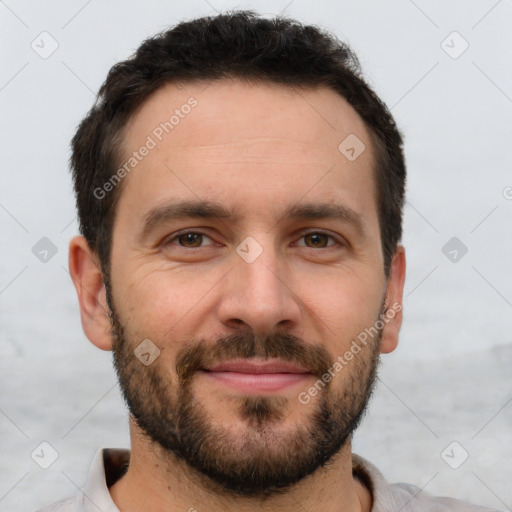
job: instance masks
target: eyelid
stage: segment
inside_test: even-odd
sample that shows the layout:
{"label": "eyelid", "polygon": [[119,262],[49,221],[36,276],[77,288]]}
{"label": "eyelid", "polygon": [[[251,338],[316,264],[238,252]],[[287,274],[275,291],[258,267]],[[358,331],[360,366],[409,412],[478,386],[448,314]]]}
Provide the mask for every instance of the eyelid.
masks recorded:
{"label": "eyelid", "polygon": [[[217,244],[212,237],[208,236],[201,228],[195,229],[188,228],[181,230],[170,235],[163,240],[162,245],[167,245],[173,243],[174,246],[186,249],[197,249]],[[308,228],[310,229],[303,230],[298,233],[300,241],[306,236],[312,234],[320,234],[326,236],[336,243],[325,247],[316,249],[325,249],[329,247],[335,247],[336,245],[343,246],[347,246],[348,242],[340,235],[335,234],[331,232],[320,229]],[[210,239],[211,243],[194,248],[185,247],[173,242],[178,238],[189,233],[200,235],[204,238]],[[305,245],[299,245],[302,247],[310,248]]]}
{"label": "eyelid", "polygon": [[[164,238],[161,245],[168,245],[175,241],[178,237],[188,234],[196,234],[208,239],[214,243],[206,244],[208,246],[216,244],[212,237],[209,236],[199,229],[192,229],[188,228],[190,229],[185,229],[172,234]],[[188,248],[179,244],[175,243],[176,246],[185,249],[194,249],[192,248]],[[206,246],[204,244],[199,247],[195,248],[196,249],[201,248]]]}
{"label": "eyelid", "polygon": [[[336,245],[342,246],[348,243],[339,235],[335,234],[331,232],[320,229],[308,229],[300,232],[299,239],[303,239],[305,236],[313,234],[320,234],[326,236],[332,240],[333,240],[337,243],[319,249],[325,249],[329,247],[333,247]],[[308,246],[302,245],[300,247],[306,247]]]}

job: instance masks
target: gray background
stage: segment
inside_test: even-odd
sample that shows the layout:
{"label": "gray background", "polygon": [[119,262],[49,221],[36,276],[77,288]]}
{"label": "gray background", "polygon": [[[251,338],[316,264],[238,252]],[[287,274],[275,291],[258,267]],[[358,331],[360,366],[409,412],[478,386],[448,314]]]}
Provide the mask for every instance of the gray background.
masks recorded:
{"label": "gray background", "polygon": [[[379,385],[367,417],[354,439],[354,451],[374,462],[390,481],[407,481],[435,494],[449,495],[505,510],[512,508],[512,398],[510,365],[512,357],[512,275],[510,269],[512,242],[512,130],[511,1],[304,1],[225,2],[218,0],[181,2],[11,1],[0,2],[1,187],[0,346],[0,510],[10,512],[35,509],[76,491],[85,481],[90,460],[100,446],[128,446],[127,417],[111,366],[110,354],[94,348],[82,334],[76,297],[67,269],[67,243],[77,230],[70,178],[68,174],[69,142],[79,121],[92,104],[95,92],[114,63],[129,56],[143,39],[183,19],[238,7],[276,14],[281,11],[304,22],[322,25],[350,43],[359,55],[366,76],[391,109],[405,136],[409,174],[404,237],[408,264],[404,305],[405,319],[397,352],[383,357]],[[58,251],[41,259],[46,236]],[[52,461],[52,450],[39,444],[47,441],[59,455],[47,470],[38,466]],[[46,59],[37,54],[50,51],[54,39],[59,47]],[[455,247],[458,251],[457,261],[447,252]],[[456,246],[442,249],[453,236]]]}

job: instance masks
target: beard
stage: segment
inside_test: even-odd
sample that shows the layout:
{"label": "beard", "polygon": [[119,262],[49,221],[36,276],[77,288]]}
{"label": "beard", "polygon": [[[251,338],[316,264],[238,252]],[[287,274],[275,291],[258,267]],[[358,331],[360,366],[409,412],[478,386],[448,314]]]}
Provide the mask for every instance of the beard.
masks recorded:
{"label": "beard", "polygon": [[[279,333],[257,338],[250,331],[218,339],[213,343],[200,340],[184,345],[178,352],[175,363],[175,375],[171,374],[158,357],[149,367],[142,364],[132,353],[138,342],[128,338],[110,299],[114,364],[124,399],[134,420],[151,445],[156,447],[171,468],[177,457],[197,475],[206,489],[240,497],[264,499],[284,492],[290,487],[327,464],[348,443],[363,417],[376,382],[380,350],[381,331],[335,376],[320,389],[316,398],[307,404],[278,395],[264,396],[251,396],[230,395],[228,402],[244,425],[242,430],[219,422],[206,408],[192,386],[198,372],[215,363],[235,358],[276,358],[301,365],[319,379],[333,366],[335,361],[324,347],[308,344],[291,334]],[[284,421],[288,415],[299,411],[301,420],[285,428]],[[333,381],[344,379],[342,389],[333,388]],[[166,343],[155,342],[161,349]]]}

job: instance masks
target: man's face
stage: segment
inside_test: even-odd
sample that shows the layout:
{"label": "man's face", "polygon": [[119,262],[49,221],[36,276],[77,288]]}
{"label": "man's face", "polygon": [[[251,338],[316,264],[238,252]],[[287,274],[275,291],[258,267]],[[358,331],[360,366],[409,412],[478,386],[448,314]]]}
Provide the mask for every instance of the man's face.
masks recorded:
{"label": "man's face", "polygon": [[[383,311],[385,285],[373,171],[374,157],[369,134],[362,120],[343,98],[327,88],[299,90],[278,86],[244,84],[238,81],[218,81],[160,88],[139,110],[125,131],[124,158],[143,146],[152,146],[124,180],[114,225],[110,278],[115,360],[124,394],[138,426],[172,458],[176,456],[226,489],[245,495],[263,495],[287,486],[313,472],[340,451],[361,417],[374,380],[380,346],[379,334],[336,371],[334,365],[364,329],[373,326]],[[342,143],[351,134],[367,147],[357,158]],[[133,352],[145,339],[144,352],[140,361]],[[178,108],[172,129],[161,129]],[[332,376],[323,386],[317,383],[330,368]]]}

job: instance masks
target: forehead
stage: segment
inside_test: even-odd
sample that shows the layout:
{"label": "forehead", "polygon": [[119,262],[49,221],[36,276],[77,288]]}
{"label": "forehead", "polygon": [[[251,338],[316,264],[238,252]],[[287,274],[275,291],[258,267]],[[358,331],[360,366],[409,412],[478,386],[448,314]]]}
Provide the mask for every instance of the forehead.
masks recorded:
{"label": "forehead", "polygon": [[[161,87],[146,100],[131,119],[124,133],[125,147],[129,147],[150,133],[155,139],[166,138],[165,144],[188,146],[192,144],[198,146],[233,141],[232,130],[238,130],[239,140],[243,137],[286,137],[301,143],[309,143],[319,150],[332,150],[341,136],[353,133],[363,139],[368,138],[368,130],[361,118],[342,96],[331,89],[323,86],[311,87],[301,87],[263,82],[250,82],[237,79],[221,79],[209,81],[201,81],[184,84],[168,84]],[[302,121],[300,125],[294,124],[299,117]]]}
{"label": "forehead", "polygon": [[124,132],[121,160],[125,164],[130,159],[134,165],[128,165],[118,209],[129,203],[133,216],[137,212],[142,216],[155,205],[180,197],[201,198],[230,203],[242,210],[249,207],[255,212],[264,213],[285,201],[283,209],[307,195],[309,200],[341,201],[376,221],[374,171],[374,152],[369,132],[362,119],[343,97],[327,87],[301,88],[265,83],[249,83],[232,79],[203,81],[183,85],[169,84],[156,91],[132,117]]}

